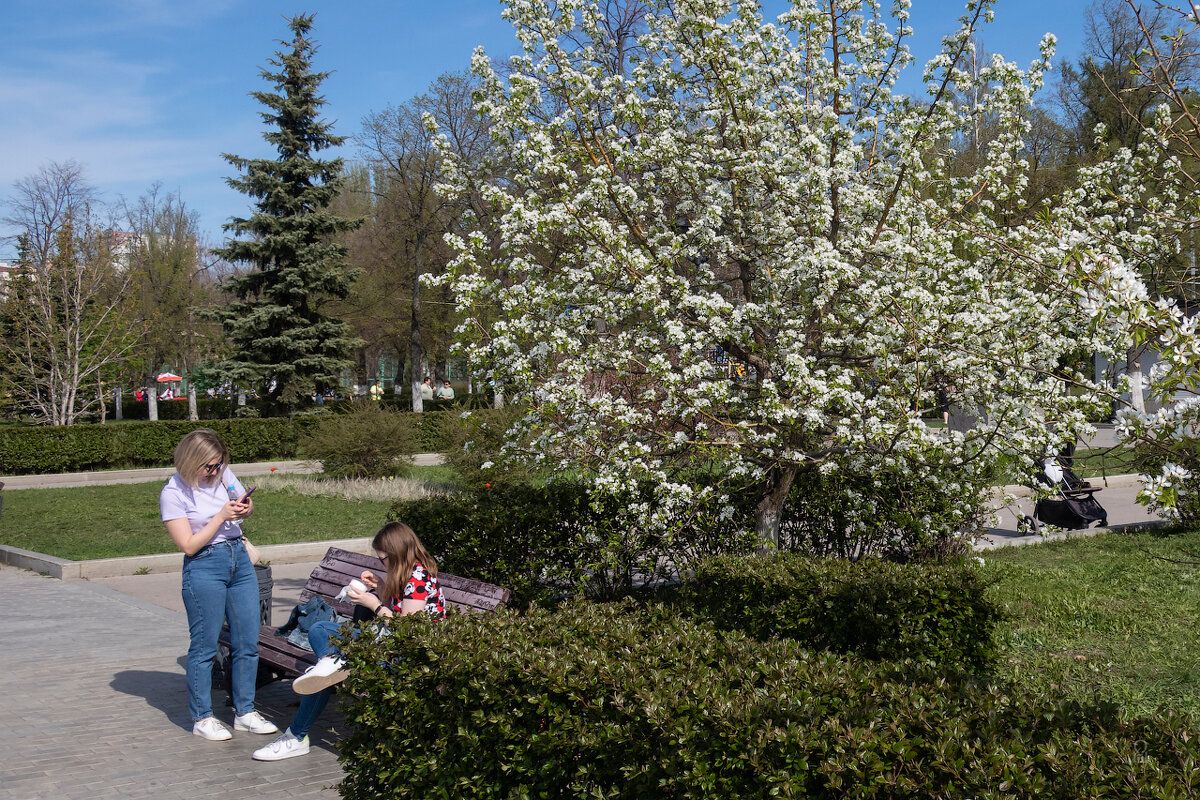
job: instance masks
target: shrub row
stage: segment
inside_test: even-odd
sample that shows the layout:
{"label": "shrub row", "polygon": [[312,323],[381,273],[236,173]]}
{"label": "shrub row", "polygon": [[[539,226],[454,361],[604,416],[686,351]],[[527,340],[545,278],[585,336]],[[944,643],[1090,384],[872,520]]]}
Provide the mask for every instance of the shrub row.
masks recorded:
{"label": "shrub row", "polygon": [[874,660],[909,660],[937,667],[982,672],[994,662],[994,632],[1003,612],[986,595],[987,586],[971,563],[961,560],[938,563],[897,564],[874,559],[858,561],[807,557],[794,554],[774,554],[767,557],[721,556],[700,561],[693,577],[669,593],[670,604],[683,613],[710,621],[721,630],[740,631],[762,642],[775,637],[792,639],[812,649],[854,654]]}
{"label": "shrub row", "polygon": [[436,498],[394,502],[388,519],[401,520],[415,529],[442,569],[506,587],[513,591],[512,604],[521,608],[538,601],[548,602],[586,582],[588,568],[594,561],[594,547],[588,547],[588,533],[604,523],[590,507],[586,486],[567,482],[538,486],[518,484],[466,488],[450,499]]}
{"label": "shrub row", "polygon": [[[669,561],[689,574],[669,573],[682,582],[642,595],[713,623],[719,629],[740,631],[761,640],[777,637],[794,639],[809,648],[854,654],[871,659],[908,659],[942,667],[982,672],[994,659],[994,632],[1002,613],[986,596],[986,585],[968,561],[893,563],[871,558],[857,562],[780,553],[767,558],[743,555],[755,545],[750,531],[722,530],[713,515],[703,516],[690,534],[678,534],[669,542],[637,536],[621,520],[620,507],[629,505],[629,499],[591,498],[584,484],[558,482],[540,487],[517,485],[467,490],[451,498],[396,502],[389,517],[412,525],[445,570],[505,586],[513,591],[512,606],[549,605],[568,593],[608,599],[633,590],[640,565]],[[606,569],[627,581],[600,580]]]}
{"label": "shrub row", "polygon": [[[291,420],[282,417],[218,419],[195,421],[165,419],[155,422],[124,421],[120,423],[0,428],[0,473],[15,475],[84,471],[100,469],[169,466],[174,447],[183,434],[197,427],[210,427],[219,432],[237,461],[292,459],[305,456],[300,447],[301,440],[323,420],[333,418],[337,410],[350,410],[353,404],[330,406],[330,414],[297,416]],[[399,447],[400,452],[442,452],[447,448],[446,432],[463,412],[457,409],[445,409],[421,414],[406,414],[404,430],[412,440]],[[485,416],[494,412],[482,410],[471,413]]]}
{"label": "shrub row", "polygon": [[342,796],[360,798],[732,798],[1063,798],[1188,798],[1200,794],[1200,738],[1192,722],[1172,714],[1129,720],[1106,704],[1085,705],[1037,696],[910,664],[862,662],[810,651],[787,639],[758,640],[657,609],[579,603],[525,614],[463,615],[441,622],[411,617],[380,639],[365,635],[343,644],[351,666],[343,708],[351,732],[342,743]]}
{"label": "shrub row", "polygon": [[61,427],[0,428],[0,464],[4,473],[14,475],[85,471],[103,469],[171,466],[174,448],[185,433],[199,427],[209,427],[217,431],[230,450],[232,459],[239,462],[296,458],[297,443],[304,430],[313,424],[312,418],[298,418],[293,421],[276,419],[242,419],[193,422],[181,421],[135,422],[102,425],[84,424]]}
{"label": "shrub row", "polygon": [[546,485],[500,484],[465,488],[452,499],[437,498],[395,502],[388,517],[410,524],[446,571],[502,585],[513,591],[513,606],[555,602],[564,595],[584,593],[599,599],[613,599],[641,585],[677,580],[695,559],[723,552],[747,552],[755,546],[753,527],[721,518],[718,508],[695,507],[687,524],[668,535],[645,527],[644,520],[630,510],[654,501],[648,489],[638,496],[595,495],[589,484],[557,480]]}

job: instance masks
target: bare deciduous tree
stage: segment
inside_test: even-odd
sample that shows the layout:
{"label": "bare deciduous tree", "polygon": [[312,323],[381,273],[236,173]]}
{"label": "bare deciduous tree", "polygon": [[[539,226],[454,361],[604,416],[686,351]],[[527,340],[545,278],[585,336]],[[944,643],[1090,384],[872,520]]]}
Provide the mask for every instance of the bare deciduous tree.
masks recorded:
{"label": "bare deciduous tree", "polygon": [[[101,388],[102,375],[127,359],[138,337],[123,313],[129,283],[128,272],[114,255],[112,231],[92,222],[89,204],[66,201],[61,209],[55,209],[65,187],[56,183],[42,184],[35,180],[18,184],[20,197],[31,208],[54,212],[36,217],[36,223],[20,237],[19,271],[10,282],[0,314],[4,334],[0,342],[3,384],[19,406],[42,421],[54,425],[71,425],[101,401],[100,392],[84,392],[84,386]],[[48,241],[42,238],[51,219],[55,235]],[[79,173],[58,173],[75,181]],[[48,189],[47,196],[30,196]]]}

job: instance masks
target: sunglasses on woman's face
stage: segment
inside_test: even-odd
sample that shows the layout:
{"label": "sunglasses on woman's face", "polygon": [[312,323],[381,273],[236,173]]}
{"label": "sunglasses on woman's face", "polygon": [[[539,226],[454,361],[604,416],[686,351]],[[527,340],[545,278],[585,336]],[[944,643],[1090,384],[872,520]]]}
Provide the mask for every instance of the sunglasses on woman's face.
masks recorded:
{"label": "sunglasses on woman's face", "polygon": [[211,464],[205,464],[202,468],[210,475],[217,473],[223,466],[223,462],[219,461]]}

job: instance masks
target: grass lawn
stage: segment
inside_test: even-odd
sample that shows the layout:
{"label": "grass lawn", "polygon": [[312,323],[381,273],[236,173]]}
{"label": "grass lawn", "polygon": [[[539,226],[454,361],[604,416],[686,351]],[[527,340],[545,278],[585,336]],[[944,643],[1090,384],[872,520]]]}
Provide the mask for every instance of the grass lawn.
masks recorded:
{"label": "grass lawn", "polygon": [[1082,449],[1075,452],[1075,471],[1081,478],[1091,478],[1138,472],[1137,468],[1133,462],[1133,449],[1126,447],[1116,447],[1090,450]]}
{"label": "grass lawn", "polygon": [[1200,532],[1179,533],[1150,532],[1131,535],[1117,534],[998,550],[985,554],[985,574],[997,582],[989,591],[1013,617],[1000,628],[1002,674],[1033,690],[1064,689],[1076,699],[1113,701],[1131,713],[1146,713],[1162,705],[1200,718],[1200,565],[1167,563],[1152,556],[1200,562]]}
{"label": "grass lawn", "polygon": [[[151,554],[176,551],[159,516],[158,496],[164,481],[72,488],[5,490],[0,521],[0,543],[66,559],[75,560]],[[255,513],[245,524],[246,535],[258,545],[370,536],[382,526],[391,503],[383,500],[350,500],[338,497],[314,497],[263,485],[255,492]]]}

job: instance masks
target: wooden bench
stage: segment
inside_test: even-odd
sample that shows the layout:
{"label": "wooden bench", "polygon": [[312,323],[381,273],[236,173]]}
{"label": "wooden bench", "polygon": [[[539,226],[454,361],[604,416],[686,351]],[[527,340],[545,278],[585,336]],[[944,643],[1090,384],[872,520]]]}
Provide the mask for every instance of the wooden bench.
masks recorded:
{"label": "wooden bench", "polygon": [[[354,604],[347,600],[335,600],[336,596],[352,578],[359,578],[364,570],[370,570],[382,580],[385,571],[382,563],[377,557],[331,547],[309,577],[297,601],[301,606],[316,594],[339,613],[349,617],[353,614]],[[284,637],[276,635],[274,626],[263,625],[259,637],[259,686],[274,680],[298,676],[315,663],[316,657],[312,652],[295,646]],[[493,612],[507,604],[511,591],[498,586],[439,572],[438,579],[449,611],[482,613]],[[227,653],[229,647],[228,628],[221,635],[221,645]]]}

